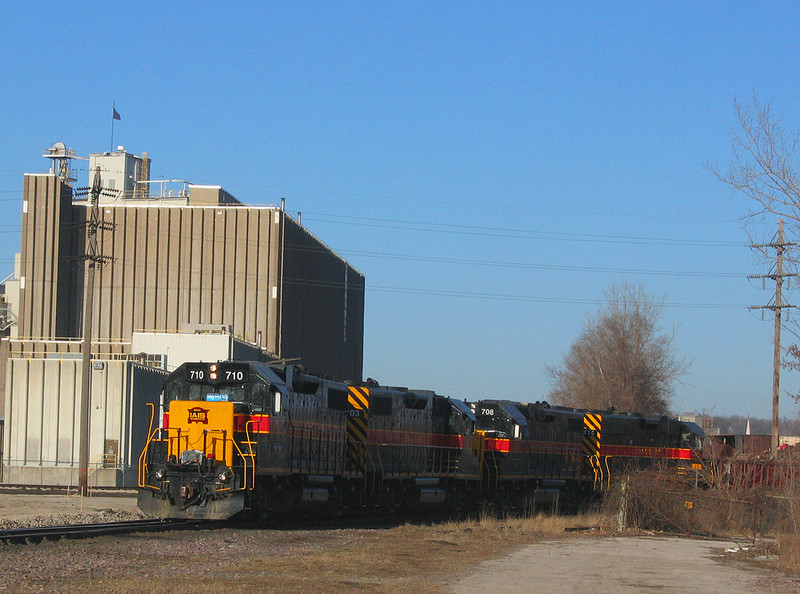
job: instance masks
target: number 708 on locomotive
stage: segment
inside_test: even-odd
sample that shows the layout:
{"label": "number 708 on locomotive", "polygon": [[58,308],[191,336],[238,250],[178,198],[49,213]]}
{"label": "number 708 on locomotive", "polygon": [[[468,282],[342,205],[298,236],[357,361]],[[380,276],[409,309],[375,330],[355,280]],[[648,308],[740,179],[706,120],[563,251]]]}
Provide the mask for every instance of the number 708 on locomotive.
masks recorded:
{"label": "number 708 on locomotive", "polygon": [[147,439],[138,463],[139,506],[147,516],[169,518],[226,519],[240,514],[259,519],[297,516],[384,513],[422,509],[470,511],[488,502],[502,510],[528,512],[538,506],[575,508],[597,496],[631,468],[666,462],[683,474],[701,470],[703,431],[696,425],[665,417],[649,417],[486,399],[470,403],[424,390],[380,386],[370,380],[357,386],[308,374],[295,367],[255,362],[184,363],[165,380],[160,408],[153,406]]}

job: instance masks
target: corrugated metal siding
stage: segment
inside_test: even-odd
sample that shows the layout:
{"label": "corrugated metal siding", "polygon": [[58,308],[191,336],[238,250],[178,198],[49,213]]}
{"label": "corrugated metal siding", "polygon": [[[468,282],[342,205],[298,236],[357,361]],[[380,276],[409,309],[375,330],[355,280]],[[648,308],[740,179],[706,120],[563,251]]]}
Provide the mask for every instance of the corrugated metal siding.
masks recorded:
{"label": "corrugated metal siding", "polygon": [[[120,451],[130,462],[130,467],[135,470],[138,463],[138,458],[142,451],[148,436],[148,429],[150,425],[151,408],[147,406],[148,402],[155,405],[155,413],[154,424],[157,426],[159,420],[160,410],[158,406],[163,383],[168,373],[136,365],[131,365],[131,374],[126,401],[130,408],[126,416],[128,423],[126,430],[131,439],[125,439],[120,442]],[[132,483],[136,482],[135,476]]]}
{"label": "corrugated metal siding", "polygon": [[83,235],[79,229],[76,234],[71,197],[71,189],[52,175],[25,175],[21,238],[21,276],[26,280],[20,291],[19,318],[19,336],[76,337],[75,296],[74,288],[77,276],[82,278],[81,261],[74,259],[74,253],[83,253]]}
{"label": "corrugated metal siding", "polygon": [[[11,395],[6,407],[9,441],[4,457],[14,465],[48,465],[53,466],[77,464],[78,451],[77,440],[73,443],[73,435],[77,434],[79,419],[77,412],[77,403],[71,395],[80,392],[79,361],[47,359],[9,359],[6,378],[7,393]],[[70,396],[62,398],[62,394]]]}
{"label": "corrugated metal siding", "polygon": [[113,263],[102,267],[97,274],[95,336],[127,340],[134,330],[158,330],[175,331],[192,324],[231,325],[239,336],[254,341],[260,331],[271,351],[277,348],[275,326],[269,326],[269,308],[278,306],[267,299],[270,274],[277,269],[278,251],[272,249],[279,225],[271,224],[273,210],[229,207],[178,207],[106,206],[101,211],[102,219],[112,224],[113,230],[100,231],[99,240],[103,253],[113,258]]}
{"label": "corrugated metal siding", "polygon": [[[336,369],[339,379],[359,381],[362,377],[364,277],[345,261],[327,249],[317,238],[288,218],[285,233],[285,253],[283,287],[283,351],[286,356],[302,352],[303,363],[309,370],[330,373],[326,370]],[[345,302],[348,310],[345,316]]]}
{"label": "corrugated metal siding", "polygon": [[[93,342],[103,343],[100,353],[124,353],[133,331],[177,331],[196,324],[228,326],[242,339],[257,343],[280,357],[298,357],[315,371],[345,379],[360,379],[363,344],[363,276],[279,209],[266,207],[222,206],[171,206],[155,203],[146,205],[102,204],[99,219],[108,226],[98,232],[98,252],[111,260],[96,270],[94,302]],[[27,288],[21,294],[19,339],[45,339],[81,336],[83,269],[71,256],[85,252],[84,225],[88,213],[85,203],[69,207],[71,189],[52,176],[26,176],[25,195],[30,208],[23,218],[22,258]]]}
{"label": "corrugated metal siding", "polygon": [[352,369],[354,380],[361,380],[363,369],[363,344],[365,309],[365,276],[351,267],[348,276],[347,317],[347,348],[342,350],[342,366]]}

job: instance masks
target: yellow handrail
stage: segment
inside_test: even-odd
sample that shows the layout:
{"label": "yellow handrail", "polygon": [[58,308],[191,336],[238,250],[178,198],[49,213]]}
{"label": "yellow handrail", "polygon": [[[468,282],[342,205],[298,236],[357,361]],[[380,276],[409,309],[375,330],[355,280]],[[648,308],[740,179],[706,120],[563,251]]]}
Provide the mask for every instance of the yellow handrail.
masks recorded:
{"label": "yellow handrail", "polygon": [[[241,490],[247,489],[247,471],[248,469],[247,458],[249,458],[252,465],[251,470],[251,489],[255,489],[255,455],[252,451],[252,447],[251,443],[248,443],[249,453],[245,454],[241,449],[234,438],[233,444],[236,449],[243,460],[244,473],[243,478],[243,485]],[[249,438],[247,442],[250,442]]]}
{"label": "yellow handrail", "polygon": [[[239,446],[235,439],[231,438],[233,444],[243,461],[244,472],[242,490],[255,487],[255,454],[252,448],[252,441],[250,438],[249,430],[247,430],[248,442],[248,452],[244,452]],[[155,406],[147,402],[147,406],[151,407],[151,417],[148,432],[148,438],[138,460],[138,470],[137,483],[140,488],[150,487],[146,484],[146,465],[144,461],[151,444],[155,441],[155,437],[160,428],[153,429]],[[177,439],[178,442],[176,450],[180,450],[180,440],[183,436],[187,441],[188,448],[188,435],[182,436],[180,428],[166,428],[167,432],[177,431],[178,435],[174,437],[168,436],[165,440],[171,443],[173,439]],[[228,438],[224,435],[223,440],[223,447],[225,442]],[[219,431],[217,430],[210,430],[209,433]],[[248,483],[248,470],[250,475]]]}
{"label": "yellow handrail", "polygon": [[146,474],[144,461],[143,460],[153,439],[155,433],[153,430],[153,425],[155,413],[155,405],[151,403],[146,403],[151,409],[150,420],[148,430],[148,438],[142,451],[138,459],[138,464],[137,483],[140,488],[145,488],[145,478]]}
{"label": "yellow handrail", "polygon": [[604,456],[603,460],[605,467],[606,475],[604,487],[606,489],[610,489],[611,481],[611,472],[609,464],[609,458],[612,456]]}

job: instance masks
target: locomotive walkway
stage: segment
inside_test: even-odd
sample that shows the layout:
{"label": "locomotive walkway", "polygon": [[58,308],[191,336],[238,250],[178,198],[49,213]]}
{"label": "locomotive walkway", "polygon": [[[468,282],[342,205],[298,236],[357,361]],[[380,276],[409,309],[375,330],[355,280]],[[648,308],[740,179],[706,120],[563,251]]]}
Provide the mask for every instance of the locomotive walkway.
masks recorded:
{"label": "locomotive walkway", "polygon": [[745,544],[722,540],[698,540],[676,537],[647,536],[643,537],[584,537],[539,543],[527,546],[507,557],[481,563],[468,576],[453,585],[452,591],[458,594],[494,592],[515,593],[544,592],[642,592],[652,590],[663,592],[745,592],[768,593],[800,591],[800,579],[788,577],[741,561],[722,561],[724,551]]}

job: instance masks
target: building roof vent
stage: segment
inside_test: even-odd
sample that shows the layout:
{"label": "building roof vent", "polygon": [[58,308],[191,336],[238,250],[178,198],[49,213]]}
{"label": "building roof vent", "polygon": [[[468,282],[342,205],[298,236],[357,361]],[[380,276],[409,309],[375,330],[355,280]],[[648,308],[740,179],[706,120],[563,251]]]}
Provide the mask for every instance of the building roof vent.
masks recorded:
{"label": "building roof vent", "polygon": [[43,157],[48,158],[52,160],[52,164],[50,169],[50,173],[57,174],[58,178],[67,183],[77,180],[71,177],[71,160],[79,158],[74,150],[67,148],[65,144],[59,141],[54,143],[51,148],[43,149]]}

